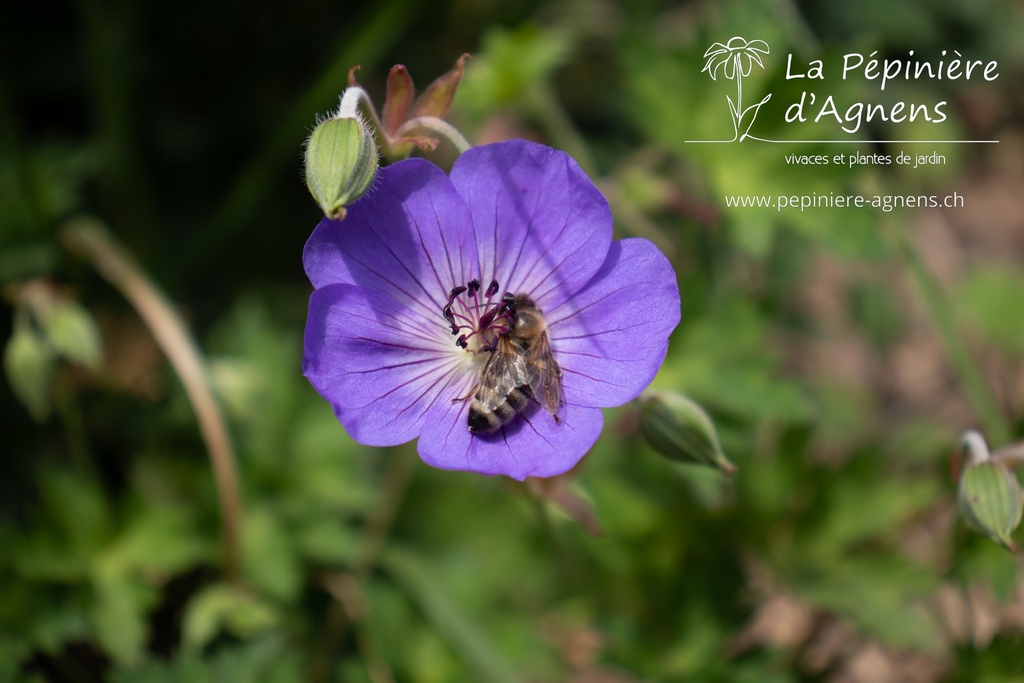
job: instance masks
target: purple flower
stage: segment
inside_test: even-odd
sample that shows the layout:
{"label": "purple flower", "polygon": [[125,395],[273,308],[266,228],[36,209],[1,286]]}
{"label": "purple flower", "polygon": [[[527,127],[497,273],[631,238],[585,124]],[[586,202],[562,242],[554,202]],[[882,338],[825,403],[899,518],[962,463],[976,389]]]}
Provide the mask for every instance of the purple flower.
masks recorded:
{"label": "purple flower", "polygon": [[[456,162],[449,176],[424,159],[409,159],[380,170],[372,190],[354,204],[343,222],[323,219],[307,242],[302,259],[313,286],[305,335],[303,370],[310,382],[329,402],[353,439],[371,446],[397,445],[418,437],[418,454],[431,466],[521,478],[554,476],[570,470],[597,440],[604,420],[600,408],[620,405],[636,397],[651,381],[664,358],[669,336],[681,317],[678,287],[670,262],[652,243],[642,239],[612,240],[612,219],[606,200],[568,155],[535,143],[512,141],[469,149]],[[542,394],[492,434],[470,433],[467,416],[482,372],[501,338],[515,325],[515,306],[505,294],[528,295],[543,314],[552,356],[561,370],[562,395],[556,416],[545,408]]]}

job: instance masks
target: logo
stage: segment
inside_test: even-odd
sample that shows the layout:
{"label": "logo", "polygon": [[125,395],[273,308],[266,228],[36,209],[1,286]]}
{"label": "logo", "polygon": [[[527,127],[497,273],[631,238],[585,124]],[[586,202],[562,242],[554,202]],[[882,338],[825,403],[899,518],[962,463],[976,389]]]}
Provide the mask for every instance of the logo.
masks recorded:
{"label": "logo", "polygon": [[[791,53],[787,55],[785,81],[802,80],[806,85],[796,98],[783,109],[775,102],[771,108],[762,109],[773,97],[772,92],[750,105],[744,102],[744,79],[750,76],[756,66],[767,71],[764,60],[772,52],[766,41],[735,36],[724,43],[715,41],[704,53],[705,62],[701,72],[707,72],[713,81],[735,82],[735,94],[726,93],[725,97],[733,132],[731,139],[701,140],[686,140],[687,143],[731,143],[749,140],[776,144],[799,143],[923,143],[980,144],[997,143],[997,140],[909,139],[868,140],[858,136],[870,122],[884,122],[897,131],[903,123],[920,123],[941,124],[947,121],[947,101],[905,101],[891,95],[900,85],[926,81],[993,81],[999,77],[998,62],[966,58],[957,50],[943,50],[931,59],[917,57],[913,49],[904,57],[879,57],[877,51],[866,54],[853,52],[843,55],[841,60],[829,65],[822,59],[811,60],[804,67]],[[835,136],[831,139],[771,139],[753,134],[758,116],[768,111],[779,118],[774,122],[795,125],[808,123],[821,124],[815,131],[834,123]],[[856,89],[841,88],[839,92],[832,92],[835,82],[861,80],[878,88],[880,101],[843,101],[844,94]],[[919,96],[923,89],[915,88]]]}
{"label": "logo", "polygon": [[732,121],[734,135],[732,139],[714,142],[735,142],[750,138],[755,139],[749,133],[759,110],[773,96],[769,93],[759,102],[743,108],[743,78],[749,76],[755,63],[764,70],[761,55],[768,55],[771,49],[764,40],[746,40],[740,36],[735,36],[725,44],[717,42],[707,49],[703,57],[707,60],[701,72],[708,72],[712,79],[716,80],[720,70],[725,80],[736,80],[736,98],[735,103],[730,95],[726,95]]}

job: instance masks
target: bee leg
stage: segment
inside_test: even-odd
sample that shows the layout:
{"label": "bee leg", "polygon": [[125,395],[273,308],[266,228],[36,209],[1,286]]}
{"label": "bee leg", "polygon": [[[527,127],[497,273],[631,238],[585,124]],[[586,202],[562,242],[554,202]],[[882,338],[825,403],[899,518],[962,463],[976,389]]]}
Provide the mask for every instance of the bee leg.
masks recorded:
{"label": "bee leg", "polygon": [[472,387],[469,393],[464,396],[451,399],[452,403],[460,403],[472,398],[476,393],[479,386],[479,382]]}

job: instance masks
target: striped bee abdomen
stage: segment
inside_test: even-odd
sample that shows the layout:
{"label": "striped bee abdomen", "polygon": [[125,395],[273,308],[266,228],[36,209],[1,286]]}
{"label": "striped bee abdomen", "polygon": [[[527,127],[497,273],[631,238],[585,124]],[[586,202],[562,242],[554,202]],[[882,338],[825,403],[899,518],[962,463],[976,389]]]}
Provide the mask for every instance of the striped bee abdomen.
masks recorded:
{"label": "striped bee abdomen", "polygon": [[468,411],[468,425],[469,431],[475,434],[487,434],[495,432],[505,425],[512,421],[515,416],[527,406],[533,394],[531,386],[527,384],[512,388],[508,393],[504,401],[491,410],[482,402],[479,396],[474,396]]}

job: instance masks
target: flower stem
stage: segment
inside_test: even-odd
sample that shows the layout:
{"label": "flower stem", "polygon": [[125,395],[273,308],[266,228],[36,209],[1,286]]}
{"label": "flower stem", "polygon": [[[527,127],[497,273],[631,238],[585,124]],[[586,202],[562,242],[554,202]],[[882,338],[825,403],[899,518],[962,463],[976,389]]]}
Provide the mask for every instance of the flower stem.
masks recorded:
{"label": "flower stem", "polygon": [[968,464],[978,464],[989,459],[990,455],[988,447],[982,435],[975,430],[968,430],[962,435],[961,446],[962,450],[966,450],[968,455]]}
{"label": "flower stem", "polygon": [[61,240],[68,249],[91,261],[96,270],[126,297],[146,324],[182,382],[189,400],[196,414],[202,438],[208,450],[219,500],[223,539],[223,571],[228,579],[236,578],[238,570],[241,516],[241,502],[232,446],[225,421],[206,379],[201,356],[183,321],[169,302],[123,248],[96,222],[74,221],[65,225],[61,232]]}
{"label": "flower stem", "polygon": [[734,67],[736,72],[737,88],[736,114],[737,120],[737,129],[741,120],[743,111],[742,100],[742,76],[740,55],[737,53],[734,57]]}
{"label": "flower stem", "polygon": [[945,345],[951,364],[981,421],[990,440],[995,443],[1004,443],[1009,440],[1009,431],[997,405],[986,386],[983,376],[974,363],[963,341],[959,335],[952,311],[940,287],[921,259],[907,235],[890,222],[890,232],[894,237],[903,261],[924,297],[927,309]]}
{"label": "flower stem", "polygon": [[431,116],[422,116],[407,120],[397,131],[394,137],[398,138],[408,135],[416,130],[427,130],[442,135],[453,144],[460,154],[465,152],[472,147],[471,143],[453,126],[442,119]]}
{"label": "flower stem", "polygon": [[1024,464],[1024,440],[998,448],[991,456],[992,460],[1002,463],[1011,469],[1014,469]]}
{"label": "flower stem", "polygon": [[357,118],[360,116],[359,107],[360,103],[364,103],[372,115],[375,126],[380,124],[371,100],[365,91],[360,86],[351,86],[344,91],[338,108],[336,112],[336,118]]}

